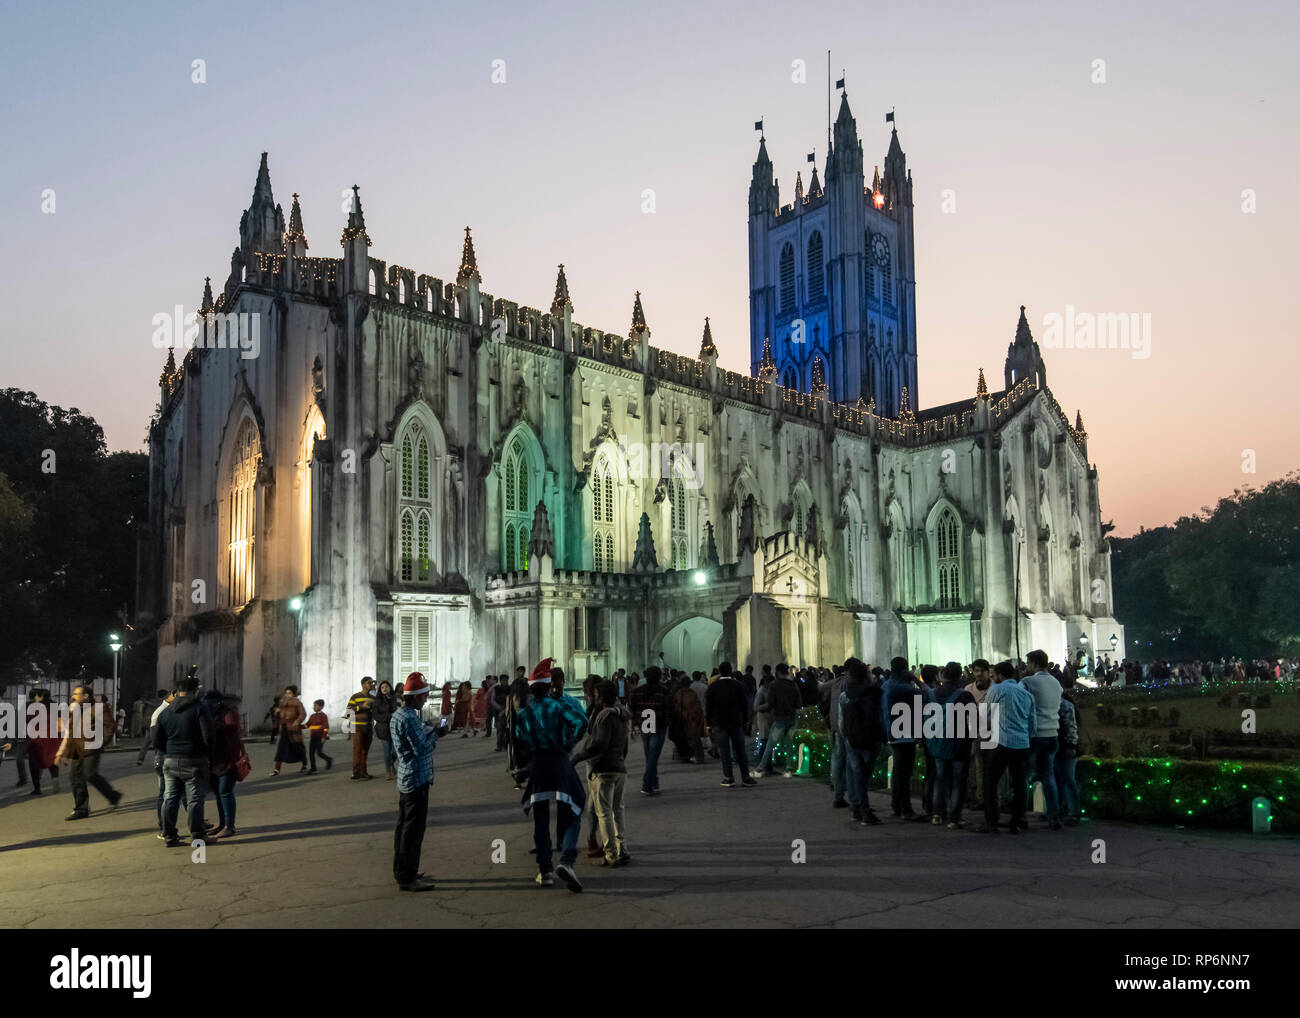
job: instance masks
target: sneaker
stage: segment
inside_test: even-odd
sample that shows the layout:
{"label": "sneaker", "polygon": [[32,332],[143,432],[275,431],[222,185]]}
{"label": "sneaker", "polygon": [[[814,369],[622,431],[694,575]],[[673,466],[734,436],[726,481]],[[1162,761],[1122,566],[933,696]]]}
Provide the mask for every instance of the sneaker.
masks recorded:
{"label": "sneaker", "polygon": [[280,773],[279,770],[274,770],[270,772],[268,776],[273,777],[279,776]]}
{"label": "sneaker", "polygon": [[84,812],[80,812],[75,810],[64,819],[67,821],[73,821],[87,818],[89,814]]}
{"label": "sneaker", "polygon": [[351,776],[350,780],[356,781],[361,780],[361,776],[355,773]]}
{"label": "sneaker", "polygon": [[536,876],[535,881],[538,885],[545,887],[555,886],[555,878],[553,873],[540,873]]}
{"label": "sneaker", "polygon": [[863,824],[870,825],[880,824],[883,821],[873,811],[867,810],[864,814]]}
{"label": "sneaker", "polygon": [[941,817],[937,813],[930,818],[931,825],[938,826],[944,823]]}
{"label": "sneaker", "polygon": [[182,847],[187,847],[187,843],[179,838],[172,838],[165,838],[165,846],[169,848]]}
{"label": "sneaker", "polygon": [[631,856],[625,852],[617,858],[614,864],[617,867],[622,867],[630,864],[632,860]]}
{"label": "sneaker", "polygon": [[157,839],[162,841],[166,841],[166,835],[162,831],[158,831],[155,835]]}
{"label": "sneaker", "polygon": [[961,829],[965,827],[964,821],[953,821],[946,824],[946,830],[953,831]]}
{"label": "sneaker", "polygon": [[582,891],[582,885],[573,869],[567,864],[562,863],[555,869],[555,875],[567,885],[568,889],[576,893]]}
{"label": "sneaker", "polygon": [[749,770],[749,778],[757,780],[763,776],[762,772],[755,770]]}
{"label": "sneaker", "polygon": [[[728,778],[723,778],[720,783],[721,787],[733,787],[735,783],[734,779]],[[754,783],[751,778],[747,783]]]}
{"label": "sneaker", "polygon": [[833,808],[848,808],[850,804],[846,800],[840,799],[835,799],[831,804]]}
{"label": "sneaker", "polygon": [[397,888],[401,891],[410,892],[424,892],[434,890],[436,885],[433,881],[421,875],[414,880],[406,883],[399,883]]}
{"label": "sneaker", "polygon": [[42,795],[41,789],[37,788],[33,788],[29,794],[32,796],[38,796]]}
{"label": "sneaker", "polygon": [[752,778],[745,778],[742,783],[746,786],[756,786],[758,782]]}
{"label": "sneaker", "polygon": [[653,792],[645,789],[640,789],[640,794],[648,797],[653,795]]}
{"label": "sneaker", "polygon": [[121,793],[117,793],[109,802],[109,805],[105,808],[109,811],[115,810],[123,797]]}
{"label": "sneaker", "polygon": [[792,771],[787,770],[783,772],[783,777],[788,779],[793,778],[794,775]]}

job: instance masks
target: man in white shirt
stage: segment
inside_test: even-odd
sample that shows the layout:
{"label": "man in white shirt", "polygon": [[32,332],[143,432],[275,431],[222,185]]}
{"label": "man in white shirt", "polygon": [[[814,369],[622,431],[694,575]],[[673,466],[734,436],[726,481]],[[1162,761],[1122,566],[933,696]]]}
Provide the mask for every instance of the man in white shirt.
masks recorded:
{"label": "man in white shirt", "polygon": [[1029,771],[1044,785],[1045,811],[1051,830],[1060,830],[1058,794],[1054,766],[1060,722],[1059,713],[1061,698],[1061,682],[1048,670],[1049,660],[1045,651],[1035,650],[1028,654],[1026,660],[1034,672],[1023,679],[1021,683],[1032,695],[1035,703],[1035,735],[1031,738]]}

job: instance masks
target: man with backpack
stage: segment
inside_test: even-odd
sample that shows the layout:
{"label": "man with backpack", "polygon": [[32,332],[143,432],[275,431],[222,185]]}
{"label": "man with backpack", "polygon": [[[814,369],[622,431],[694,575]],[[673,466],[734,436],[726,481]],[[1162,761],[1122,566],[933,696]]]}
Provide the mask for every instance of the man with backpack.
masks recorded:
{"label": "man with backpack", "polygon": [[868,791],[874,771],[878,752],[885,739],[881,701],[882,689],[872,682],[868,667],[858,659],[851,659],[847,664],[845,679],[834,712],[845,759],[847,796],[852,808],[852,821],[863,825],[880,823],[879,818],[869,806]]}

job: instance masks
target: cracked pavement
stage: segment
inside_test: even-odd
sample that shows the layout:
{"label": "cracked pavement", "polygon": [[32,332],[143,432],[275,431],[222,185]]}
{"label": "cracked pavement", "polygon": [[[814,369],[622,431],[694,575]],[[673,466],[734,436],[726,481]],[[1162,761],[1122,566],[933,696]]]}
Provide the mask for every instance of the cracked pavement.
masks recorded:
{"label": "cracked pavement", "polygon": [[[261,738],[247,743],[254,770],[238,789],[238,837],[208,847],[205,862],[193,863],[189,849],[167,849],[154,837],[154,777],[150,763],[136,768],[134,750],[105,754],[102,771],[125,796],[114,812],[92,788],[90,819],[69,824],[70,792],[33,798],[10,784],[13,769],[0,772],[0,914],[9,928],[727,928],[1290,928],[1300,920],[1300,838],[1094,823],[1052,833],[1034,817],[1028,837],[991,837],[890,820],[883,793],[872,791],[873,803],[886,822],[868,829],[850,825],[847,810],[832,810],[828,787],[811,779],[764,779],[756,788],[719,788],[720,767],[661,762],[661,797],[640,797],[641,744],[630,748],[627,817],[630,867],[610,871],[579,858],[584,893],[535,886],[531,831],[499,755],[482,739],[443,738],[437,752],[421,869],[439,885],[432,894],[399,894],[390,878],[396,783],[350,781],[346,740],[331,740],[336,767],[315,775],[268,777],[273,749]],[[1094,839],[1105,840],[1107,863],[1092,863]],[[504,840],[507,862],[492,862],[493,840]],[[806,862],[792,862],[794,839],[806,844]],[[372,769],[383,769],[378,747],[371,753]]]}

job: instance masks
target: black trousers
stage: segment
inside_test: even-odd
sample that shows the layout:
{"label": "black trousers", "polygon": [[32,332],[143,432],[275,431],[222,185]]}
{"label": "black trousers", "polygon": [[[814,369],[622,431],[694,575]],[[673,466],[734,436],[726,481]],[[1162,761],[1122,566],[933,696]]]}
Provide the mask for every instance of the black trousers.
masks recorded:
{"label": "black trousers", "polygon": [[95,787],[113,805],[122,797],[105,778],[98,773],[100,760],[98,752],[84,757],[70,759],[69,763],[70,779],[74,801],[74,811],[85,816],[89,811],[89,802],[88,785]]}
{"label": "black trousers", "polygon": [[937,801],[935,782],[937,767],[927,745],[922,744],[925,757],[925,774],[923,780],[922,803],[922,812],[927,816],[937,812],[942,813],[946,810],[942,804],[942,800]]}
{"label": "black trousers", "polygon": [[744,732],[741,725],[726,727],[714,727],[711,731],[713,741],[721,756],[724,779],[733,780],[733,762],[740,770],[739,778],[743,781],[749,778],[749,762],[747,757]]}
{"label": "black trousers", "polygon": [[312,734],[310,738],[309,752],[310,766],[310,770],[313,772],[317,770],[316,758],[319,757],[326,761],[327,765],[332,765],[332,757],[328,755],[324,752],[324,740],[320,734]]}
{"label": "black trousers", "polygon": [[399,808],[394,840],[394,858],[393,871],[395,879],[399,884],[409,883],[415,880],[419,872],[419,862],[426,826],[430,785],[425,784],[410,792],[399,793]]}
{"label": "black trousers", "polygon": [[893,766],[891,774],[891,802],[893,815],[909,815],[913,813],[910,795],[910,785],[915,759],[916,743],[895,743],[890,746],[893,754]]}
{"label": "black trousers", "polygon": [[991,828],[996,827],[1000,816],[999,801],[997,791],[999,779],[1005,771],[1009,771],[1012,787],[1011,825],[1013,829],[1024,824],[1026,808],[1026,768],[1030,753],[1030,749],[1010,749],[1004,746],[997,746],[986,761],[984,783],[985,822]]}

